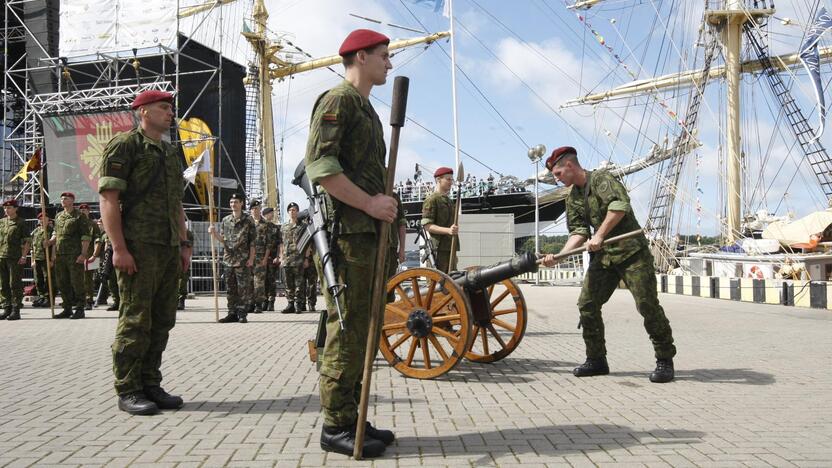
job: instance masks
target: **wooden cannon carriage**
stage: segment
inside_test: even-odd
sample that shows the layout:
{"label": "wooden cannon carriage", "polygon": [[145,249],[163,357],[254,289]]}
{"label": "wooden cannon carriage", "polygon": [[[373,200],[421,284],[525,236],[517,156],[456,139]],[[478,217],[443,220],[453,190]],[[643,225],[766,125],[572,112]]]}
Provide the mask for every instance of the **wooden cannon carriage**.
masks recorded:
{"label": "wooden cannon carriage", "polygon": [[521,291],[511,278],[524,273],[536,271],[538,266],[534,254],[528,253],[489,267],[476,267],[448,275],[438,270],[427,268],[408,269],[395,275],[387,282],[388,300],[383,319],[379,349],[390,365],[406,376],[421,379],[429,379],[445,374],[455,367],[463,357],[474,362],[495,362],[508,356],[520,343],[525,332],[527,320],[527,307]]}

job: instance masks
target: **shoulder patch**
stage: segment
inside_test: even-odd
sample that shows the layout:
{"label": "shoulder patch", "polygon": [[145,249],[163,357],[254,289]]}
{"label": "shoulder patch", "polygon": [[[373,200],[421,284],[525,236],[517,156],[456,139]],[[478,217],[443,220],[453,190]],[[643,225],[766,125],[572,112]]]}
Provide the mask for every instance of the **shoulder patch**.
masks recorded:
{"label": "shoulder patch", "polygon": [[609,191],[610,189],[610,185],[608,180],[603,180],[598,184],[598,189],[599,193],[604,193]]}
{"label": "shoulder patch", "polygon": [[331,112],[329,113],[324,113],[322,116],[322,120],[326,122],[335,123],[337,122],[337,113]]}

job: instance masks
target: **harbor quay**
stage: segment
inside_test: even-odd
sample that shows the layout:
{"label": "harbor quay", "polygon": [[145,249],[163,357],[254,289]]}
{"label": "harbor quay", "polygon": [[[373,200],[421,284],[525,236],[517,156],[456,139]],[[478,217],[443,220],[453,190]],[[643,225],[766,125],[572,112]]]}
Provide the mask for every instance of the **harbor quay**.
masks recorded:
{"label": "harbor quay", "polygon": [[647,377],[655,364],[651,345],[628,291],[618,289],[604,309],[610,375],[576,379],[571,370],[585,359],[577,311],[578,287],[521,285],[529,309],[527,332],[511,356],[490,365],[462,360],[455,369],[431,381],[403,377],[379,355],[373,378],[368,418],[377,426],[393,429],[397,438],[380,459],[357,461],[319,449],[321,420],[317,372],[307,353],[307,340],[314,338],[318,314],[251,314],[249,323],[215,324],[213,297],[201,296],[187,302],[187,309],[179,312],[163,362],[164,387],[187,401],[182,409],[145,417],[131,416],[117,409],[113,383],[111,350],[118,315],[96,307],[83,321],[51,320],[48,309],[24,308],[19,322],[0,322],[0,341],[4,350],[0,366],[0,466],[269,466],[292,467],[333,466],[580,466],[831,466],[832,456],[832,311],[663,294],[659,297],[672,324],[677,349],[675,381],[665,384],[651,384]]}

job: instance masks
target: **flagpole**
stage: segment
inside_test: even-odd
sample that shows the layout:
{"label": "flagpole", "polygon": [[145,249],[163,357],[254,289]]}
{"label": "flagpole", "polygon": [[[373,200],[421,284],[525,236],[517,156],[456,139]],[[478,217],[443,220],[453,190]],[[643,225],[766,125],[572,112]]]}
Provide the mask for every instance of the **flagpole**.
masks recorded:
{"label": "flagpole", "polygon": [[48,233],[49,224],[46,212],[45,193],[43,182],[43,172],[45,164],[41,163],[41,168],[38,174],[38,181],[40,190],[41,218],[43,224],[42,228],[44,232],[44,239],[48,241],[45,247],[46,262],[47,282],[50,305],[50,309],[52,318],[55,318],[54,307],[54,298],[52,281],[51,276],[51,268],[50,263],[51,259],[50,252],[51,247],[48,242],[49,238]]}
{"label": "flagpole", "polygon": [[[218,282],[217,257],[214,236],[210,234],[210,246],[211,250],[212,266],[213,293],[215,316],[215,321],[219,323],[218,292]],[[214,216],[214,201],[213,192],[214,188],[213,177],[214,177],[213,170],[214,164],[213,157],[209,152],[209,157],[211,160],[211,170],[208,174],[209,180],[208,188],[209,212],[209,222],[211,226],[214,226],[215,219]]]}
{"label": "flagpole", "polygon": [[459,168],[460,158],[459,144],[458,115],[457,92],[456,85],[457,81],[456,76],[456,56],[454,16],[453,0],[448,0],[449,4],[450,33],[451,47],[451,66],[452,88],[452,102],[453,124],[454,140],[455,162],[454,168]]}

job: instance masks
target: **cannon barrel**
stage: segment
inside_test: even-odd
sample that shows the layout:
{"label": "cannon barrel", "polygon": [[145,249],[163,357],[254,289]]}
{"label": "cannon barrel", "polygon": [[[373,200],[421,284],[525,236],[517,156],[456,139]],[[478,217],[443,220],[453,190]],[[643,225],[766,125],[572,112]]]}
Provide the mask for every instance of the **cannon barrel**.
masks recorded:
{"label": "cannon barrel", "polygon": [[482,267],[465,272],[464,275],[454,279],[455,282],[467,290],[474,290],[479,289],[493,285],[505,280],[525,273],[536,272],[538,268],[536,256],[530,252],[526,252],[509,260],[504,261],[490,266]]}

